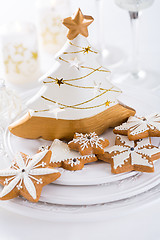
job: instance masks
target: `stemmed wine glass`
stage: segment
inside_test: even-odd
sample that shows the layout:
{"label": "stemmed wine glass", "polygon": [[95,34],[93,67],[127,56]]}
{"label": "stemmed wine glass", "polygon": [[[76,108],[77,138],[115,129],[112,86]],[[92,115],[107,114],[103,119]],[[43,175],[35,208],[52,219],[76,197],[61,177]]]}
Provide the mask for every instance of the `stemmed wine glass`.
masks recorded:
{"label": "stemmed wine glass", "polygon": [[140,69],[138,61],[138,35],[139,17],[141,10],[142,10],[149,7],[153,4],[154,0],[115,0],[116,4],[123,9],[127,10],[129,13],[130,20],[131,24],[132,36],[132,46],[133,44],[132,51],[131,62],[129,66],[128,67],[125,63],[125,66],[128,68],[124,70],[122,76],[121,76],[116,79],[117,82],[124,82],[130,85],[135,85],[142,86],[148,89],[155,88],[160,84],[160,77],[158,76],[153,72],[151,72]]}
{"label": "stemmed wine glass", "polygon": [[103,66],[108,67],[112,70],[113,69],[118,66],[122,64],[125,58],[125,56],[124,51],[115,46],[108,45],[107,46],[105,42],[104,29],[104,0],[95,0],[96,5],[96,9],[97,29],[97,43],[99,50],[98,48],[100,55],[100,61]]}

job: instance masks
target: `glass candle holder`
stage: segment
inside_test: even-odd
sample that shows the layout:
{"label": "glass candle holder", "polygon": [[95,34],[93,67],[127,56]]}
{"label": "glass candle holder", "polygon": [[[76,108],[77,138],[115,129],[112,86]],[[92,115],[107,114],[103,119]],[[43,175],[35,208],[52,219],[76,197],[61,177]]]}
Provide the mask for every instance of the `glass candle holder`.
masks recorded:
{"label": "glass candle holder", "polygon": [[1,28],[2,52],[3,60],[5,71],[5,79],[10,82],[20,85],[30,83],[34,81],[38,78],[40,70],[39,58],[38,53],[38,48],[36,30],[34,24],[30,23],[22,23],[17,22],[10,24],[6,25]]}
{"label": "glass candle holder", "polygon": [[69,1],[67,0],[37,0],[36,4],[37,8],[37,27],[39,35],[40,43],[40,47],[45,51],[51,54],[53,54],[60,50],[61,48],[64,44],[66,40],[67,30],[62,23],[63,18],[64,18],[70,14]]}

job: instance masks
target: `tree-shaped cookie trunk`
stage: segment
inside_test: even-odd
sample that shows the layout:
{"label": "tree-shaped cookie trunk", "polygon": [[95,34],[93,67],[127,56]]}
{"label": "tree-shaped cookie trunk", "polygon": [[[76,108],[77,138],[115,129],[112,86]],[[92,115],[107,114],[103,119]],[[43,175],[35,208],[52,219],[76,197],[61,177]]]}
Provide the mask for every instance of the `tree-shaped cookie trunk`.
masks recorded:
{"label": "tree-shaped cookie trunk", "polygon": [[92,48],[87,39],[88,33],[87,26],[93,21],[92,17],[83,15],[79,8],[74,16],[66,19],[64,19],[64,24],[69,28],[68,39],[65,45],[56,57],[57,62],[51,71],[41,78],[42,87],[39,93],[27,103],[28,113],[19,120],[9,126],[10,131],[15,135],[26,138],[37,138],[41,137],[48,140],[52,140],[56,138],[68,140],[72,138],[75,132],[88,133],[93,131],[100,135],[107,128],[116,126],[127,120],[128,117],[135,114],[134,110],[118,103],[117,98],[122,93],[121,90],[112,85],[109,79],[110,77],[110,71],[100,66],[97,60],[97,56],[98,52]]}

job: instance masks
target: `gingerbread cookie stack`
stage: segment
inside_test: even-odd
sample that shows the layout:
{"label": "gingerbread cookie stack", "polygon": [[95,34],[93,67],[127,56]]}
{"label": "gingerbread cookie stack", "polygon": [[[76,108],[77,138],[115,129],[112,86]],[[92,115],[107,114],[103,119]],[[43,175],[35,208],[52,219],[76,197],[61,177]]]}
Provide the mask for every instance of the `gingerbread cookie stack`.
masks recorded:
{"label": "gingerbread cookie stack", "polygon": [[[95,154],[88,154],[84,156],[83,156],[78,152],[74,151],[69,148],[68,144],[61,141],[57,139],[55,139],[52,144],[52,145],[48,147],[52,154],[50,161],[50,165],[53,167],[61,167],[68,170],[72,171],[81,170],[84,166],[84,164],[97,161],[98,160]],[[43,151],[43,147],[41,147],[42,150],[40,151]]]}
{"label": "gingerbread cookie stack", "polygon": [[[55,168],[61,167],[70,171],[74,171],[83,169],[84,165],[90,163],[98,161],[98,159],[111,164],[111,172],[117,174],[131,171],[154,172],[154,168],[153,161],[160,158],[160,149],[152,145],[150,137],[146,137],[146,132],[150,136],[160,136],[160,123],[159,114],[155,114],[150,117],[134,117],[134,122],[128,119],[128,121],[120,126],[116,127],[113,131],[119,133],[116,136],[115,145],[110,147],[107,139],[98,136],[95,132],[87,134],[79,133],[75,133],[74,137],[68,144],[57,139],[52,142],[51,146],[42,146],[38,149],[38,153],[32,157],[30,157],[23,153],[18,153],[15,158],[9,169],[0,170],[0,183],[5,187],[0,194],[0,200],[7,200],[16,197],[20,195],[33,202],[37,202],[39,200],[42,189],[42,187],[54,181],[60,177],[60,173]],[[130,140],[128,136],[133,135],[136,140]]]}
{"label": "gingerbread cookie stack", "polygon": [[38,150],[42,152],[46,150],[44,149],[49,149],[52,153],[50,161],[50,166],[55,167],[61,167],[68,170],[72,171],[81,170],[84,166],[85,164],[97,161],[98,159],[96,155],[97,154],[99,153],[103,154],[104,152],[104,148],[109,145],[109,141],[108,140],[101,137],[98,137],[96,133],[84,134],[82,134],[76,133],[74,139],[67,144],[57,139],[54,140],[51,146],[41,146]]}
{"label": "gingerbread cookie stack", "polygon": [[114,173],[119,173],[126,172],[134,170],[144,172],[153,172],[154,168],[153,161],[160,158],[160,149],[152,145],[150,137],[160,137],[160,114],[152,114],[144,117],[130,117],[127,122],[121,125],[114,128],[113,132],[117,134],[114,146],[106,148],[104,154],[99,154],[98,157],[101,160],[111,163],[111,171]]}

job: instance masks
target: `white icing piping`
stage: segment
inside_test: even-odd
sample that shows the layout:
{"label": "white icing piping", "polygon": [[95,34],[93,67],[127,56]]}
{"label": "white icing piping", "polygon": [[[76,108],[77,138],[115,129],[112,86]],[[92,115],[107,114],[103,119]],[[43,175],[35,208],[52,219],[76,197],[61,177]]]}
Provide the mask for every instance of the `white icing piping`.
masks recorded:
{"label": "white icing piping", "polygon": [[[34,176],[41,176],[49,174],[57,173],[58,171],[57,170],[45,167],[47,163],[43,162],[40,164],[38,164],[44,157],[48,151],[46,149],[45,151],[38,153],[31,158],[28,158],[26,162],[25,161],[23,155],[20,153],[17,154],[15,158],[14,163],[11,164],[12,168],[1,170],[0,171],[0,176],[5,177],[4,183],[5,185],[0,195],[1,198],[5,196],[11,192],[16,186],[18,190],[19,190],[23,188],[22,182],[23,183],[29,194],[33,199],[36,199],[37,197],[36,189],[31,179],[35,180],[37,184],[43,184],[42,179],[43,178],[37,178]],[[7,178],[8,176],[12,176],[11,178]],[[14,166],[15,163],[18,167]]]}
{"label": "white icing piping", "polygon": [[156,129],[159,131],[160,131],[160,114],[154,114],[156,115],[152,115],[144,117],[130,117],[127,122],[122,124],[122,125],[115,127],[115,130],[131,130],[130,135],[134,135],[132,136],[148,131],[149,129],[149,128],[153,130]]}
{"label": "white icing piping", "polygon": [[74,134],[76,135],[76,138],[75,138],[71,141],[69,143],[73,142],[74,143],[79,143],[81,145],[82,149],[82,151],[86,148],[90,147],[88,146],[94,147],[94,144],[97,149],[98,147],[102,149],[103,149],[102,145],[100,140],[104,141],[104,138],[99,138],[95,132],[92,133],[83,135],[82,133],[78,133]]}

